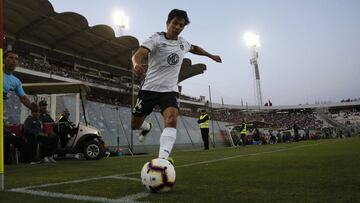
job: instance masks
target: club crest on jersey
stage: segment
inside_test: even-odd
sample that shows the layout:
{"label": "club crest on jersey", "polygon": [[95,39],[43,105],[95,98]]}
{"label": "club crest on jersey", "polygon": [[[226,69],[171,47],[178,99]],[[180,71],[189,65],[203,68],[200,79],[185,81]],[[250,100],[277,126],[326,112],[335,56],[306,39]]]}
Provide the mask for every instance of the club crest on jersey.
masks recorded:
{"label": "club crest on jersey", "polygon": [[169,65],[176,65],[179,61],[179,56],[175,53],[170,54],[167,58],[167,61]]}
{"label": "club crest on jersey", "polygon": [[184,50],[184,45],[182,44],[180,44],[180,49],[183,50]]}

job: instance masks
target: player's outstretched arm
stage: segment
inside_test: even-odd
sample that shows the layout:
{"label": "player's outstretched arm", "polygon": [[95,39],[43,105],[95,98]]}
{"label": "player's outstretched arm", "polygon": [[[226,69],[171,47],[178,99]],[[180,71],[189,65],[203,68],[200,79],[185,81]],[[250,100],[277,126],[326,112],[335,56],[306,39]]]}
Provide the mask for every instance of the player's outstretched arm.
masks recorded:
{"label": "player's outstretched arm", "polygon": [[222,62],[221,57],[217,55],[213,55],[209,53],[200,47],[195,45],[192,45],[190,49],[190,52],[194,54],[199,55],[206,56],[219,63],[221,63]]}
{"label": "player's outstretched arm", "polygon": [[143,59],[145,59],[147,56],[149,52],[149,50],[145,48],[141,47],[135,52],[135,53],[132,57],[133,71],[136,76],[140,76],[144,74],[145,70],[145,68],[142,63]]}

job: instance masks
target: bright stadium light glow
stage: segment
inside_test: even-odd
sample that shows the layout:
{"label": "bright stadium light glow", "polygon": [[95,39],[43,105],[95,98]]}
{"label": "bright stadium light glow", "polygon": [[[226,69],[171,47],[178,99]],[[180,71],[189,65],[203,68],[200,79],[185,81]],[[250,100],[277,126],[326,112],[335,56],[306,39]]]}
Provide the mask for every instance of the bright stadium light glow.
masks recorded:
{"label": "bright stadium light glow", "polygon": [[125,12],[121,10],[115,10],[113,13],[113,17],[114,23],[115,25],[120,27],[122,29],[128,29],[129,27],[129,16],[125,14]]}
{"label": "bright stadium light glow", "polygon": [[248,32],[244,34],[244,39],[247,46],[252,47],[259,47],[260,45],[260,39],[259,35],[255,34],[251,32]]}

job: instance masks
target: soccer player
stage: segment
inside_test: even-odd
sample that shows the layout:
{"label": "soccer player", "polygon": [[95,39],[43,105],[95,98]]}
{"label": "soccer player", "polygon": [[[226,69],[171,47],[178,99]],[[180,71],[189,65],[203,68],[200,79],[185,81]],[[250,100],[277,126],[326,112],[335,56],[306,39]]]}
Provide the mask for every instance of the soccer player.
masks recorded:
{"label": "soccer player", "polygon": [[[213,55],[198,46],[191,44],[183,38],[179,36],[183,30],[190,22],[186,12],[182,10],[173,9],[168,15],[166,32],[158,32],[154,34],[142,44],[132,57],[133,69],[135,75],[140,76],[147,72],[141,88],[138,94],[137,100],[133,111],[132,124],[132,129],[141,129],[142,131],[139,136],[139,141],[142,142],[152,127],[151,123],[145,121],[146,116],[151,113],[155,105],[159,106],[164,119],[164,128],[160,137],[160,141],[159,158],[168,159],[176,139],[176,126],[179,109],[178,104],[178,78],[184,55],[188,52],[198,55],[206,56],[217,62],[221,63],[221,58],[217,55]],[[148,70],[142,62],[146,57],[148,60]]]}

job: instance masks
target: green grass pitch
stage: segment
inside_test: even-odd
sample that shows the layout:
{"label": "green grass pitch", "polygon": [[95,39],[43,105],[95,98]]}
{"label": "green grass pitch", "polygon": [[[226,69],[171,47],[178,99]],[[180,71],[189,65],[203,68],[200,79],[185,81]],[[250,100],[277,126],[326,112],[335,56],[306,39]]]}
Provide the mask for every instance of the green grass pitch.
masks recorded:
{"label": "green grass pitch", "polygon": [[130,157],[111,157],[96,161],[62,160],[55,164],[45,164],[33,165],[25,164],[5,166],[5,184],[6,190],[0,193],[0,202],[18,203],[61,202],[186,202],[329,202],[360,202],[360,138],[353,138],[349,139],[341,139],[310,141],[272,145],[252,146],[233,148],[218,148],[207,151],[198,150],[173,152],[171,156],[175,159],[176,179],[175,188],[171,193],[157,194],[148,193],[140,182],[140,171],[144,163],[155,157],[156,154],[145,155]]}

